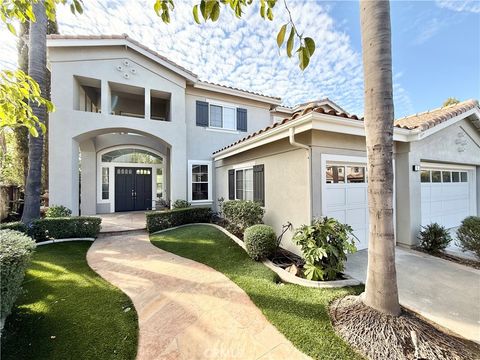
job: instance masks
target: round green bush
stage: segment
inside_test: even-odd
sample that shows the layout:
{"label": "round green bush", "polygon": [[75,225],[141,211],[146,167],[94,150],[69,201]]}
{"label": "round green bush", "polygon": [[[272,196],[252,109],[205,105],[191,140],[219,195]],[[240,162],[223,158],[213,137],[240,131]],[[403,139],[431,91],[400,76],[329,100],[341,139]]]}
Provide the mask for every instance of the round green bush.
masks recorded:
{"label": "round green bush", "polygon": [[45,217],[50,218],[56,218],[67,217],[71,216],[72,212],[71,210],[66,207],[62,205],[52,205],[47,209]]}
{"label": "round green bush", "polygon": [[446,228],[436,223],[433,223],[421,228],[422,229],[419,234],[420,243],[420,247],[427,252],[432,253],[438,252],[445,249],[452,240],[451,236]]}
{"label": "round green bush", "polygon": [[246,246],[246,250],[249,256],[256,261],[264,259],[274,254],[277,246],[277,238],[273,228],[267,225],[259,224],[250,227],[245,230],[244,237],[244,241]]}
{"label": "round green bush", "polygon": [[457,245],[464,251],[470,251],[474,252],[476,256],[480,259],[480,217],[475,216],[471,216],[464,219],[461,225],[458,229],[456,234],[457,236]]}
{"label": "round green bush", "polygon": [[188,202],[189,201],[183,200],[178,199],[173,202],[172,207],[174,209],[179,209],[188,208],[192,205]]}

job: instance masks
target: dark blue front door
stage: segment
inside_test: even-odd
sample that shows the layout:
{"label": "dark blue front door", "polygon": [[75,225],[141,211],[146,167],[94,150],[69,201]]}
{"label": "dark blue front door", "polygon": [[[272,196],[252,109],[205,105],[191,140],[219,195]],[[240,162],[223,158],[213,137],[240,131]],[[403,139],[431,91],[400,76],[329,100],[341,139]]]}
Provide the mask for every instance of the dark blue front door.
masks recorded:
{"label": "dark blue front door", "polygon": [[152,168],[115,167],[115,212],[147,210],[152,208]]}

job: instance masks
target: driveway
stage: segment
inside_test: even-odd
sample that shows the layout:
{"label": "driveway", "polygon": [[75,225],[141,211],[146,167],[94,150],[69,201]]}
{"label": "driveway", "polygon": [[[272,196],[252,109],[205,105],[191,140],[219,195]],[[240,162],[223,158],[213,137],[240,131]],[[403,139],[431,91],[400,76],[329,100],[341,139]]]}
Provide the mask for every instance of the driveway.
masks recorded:
{"label": "driveway", "polygon": [[[414,311],[449,330],[466,338],[480,343],[480,271],[475,269],[415,251],[397,247],[396,252],[397,279],[399,290],[399,296],[401,305]],[[368,250],[363,250],[348,256],[345,273],[365,283],[367,266]]]}

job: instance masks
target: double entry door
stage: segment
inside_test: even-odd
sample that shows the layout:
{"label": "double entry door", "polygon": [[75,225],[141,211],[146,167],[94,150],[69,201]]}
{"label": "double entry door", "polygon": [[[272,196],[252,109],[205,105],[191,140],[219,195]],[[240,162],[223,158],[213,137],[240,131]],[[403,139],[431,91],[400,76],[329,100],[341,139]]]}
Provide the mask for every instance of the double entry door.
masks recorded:
{"label": "double entry door", "polygon": [[152,206],[152,168],[120,167],[115,167],[115,212],[130,211],[150,210]]}

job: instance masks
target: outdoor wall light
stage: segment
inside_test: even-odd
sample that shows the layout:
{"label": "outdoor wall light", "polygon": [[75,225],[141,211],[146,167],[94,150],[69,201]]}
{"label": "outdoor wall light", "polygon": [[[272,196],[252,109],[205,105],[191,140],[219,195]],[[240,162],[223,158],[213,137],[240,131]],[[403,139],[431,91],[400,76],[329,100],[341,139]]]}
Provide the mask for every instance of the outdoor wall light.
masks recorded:
{"label": "outdoor wall light", "polygon": [[413,165],[412,168],[413,171],[416,172],[420,171],[420,165]]}

